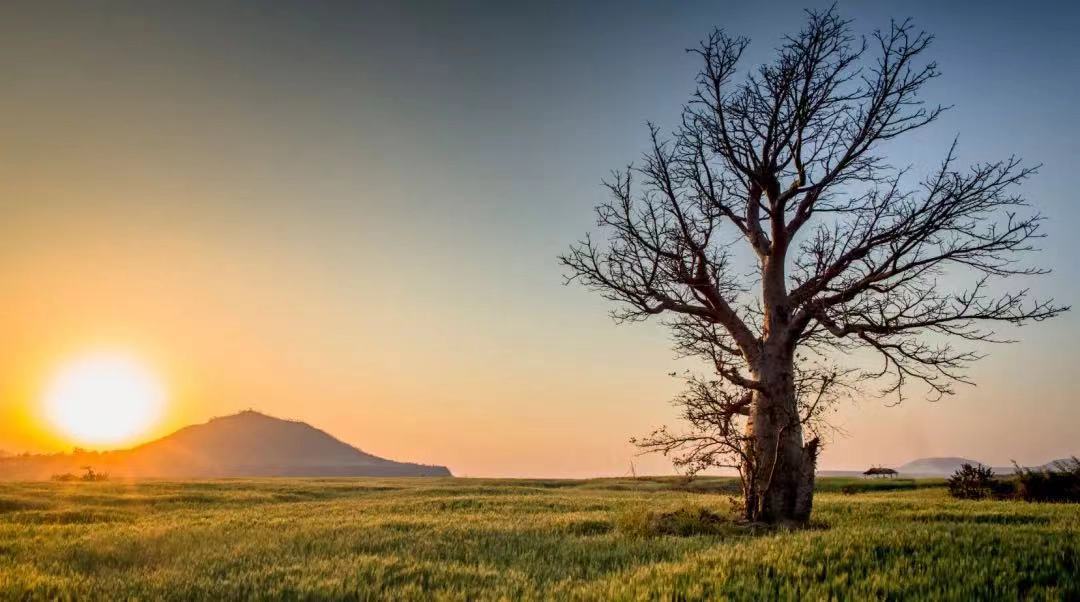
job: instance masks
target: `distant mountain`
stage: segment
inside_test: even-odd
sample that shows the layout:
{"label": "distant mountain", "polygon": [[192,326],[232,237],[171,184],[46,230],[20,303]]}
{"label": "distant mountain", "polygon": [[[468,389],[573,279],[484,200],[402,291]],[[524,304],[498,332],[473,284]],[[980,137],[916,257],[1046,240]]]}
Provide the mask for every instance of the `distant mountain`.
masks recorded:
{"label": "distant mountain", "polygon": [[964,464],[981,465],[982,463],[978,461],[960,457],[935,457],[931,458],[922,458],[911,461],[897,468],[898,473],[909,475],[922,475],[945,476],[951,475]]}
{"label": "distant mountain", "polygon": [[[979,461],[961,457],[932,457],[913,460],[896,468],[900,476],[912,476],[933,477],[950,476],[964,464],[984,465]],[[864,472],[860,470],[820,470],[818,476],[860,476]],[[1015,471],[1015,467],[1009,466],[991,467],[996,475],[1012,475]],[[1054,469],[1056,463],[1067,461],[1069,459],[1058,459],[1041,465],[1029,467],[1035,470]]]}
{"label": "distant mountain", "polygon": [[234,415],[216,418],[202,424],[185,427],[165,437],[128,450],[11,457],[0,460],[0,478],[39,479],[63,472],[79,472],[81,466],[92,466],[96,471],[107,472],[117,477],[188,478],[303,476],[453,476],[446,467],[392,461],[369,454],[303,422],[279,419],[252,411],[246,411]]}
{"label": "distant mountain", "polygon": [[1035,470],[1061,470],[1063,465],[1067,469],[1072,465],[1077,456],[1072,456],[1074,457],[1060,458],[1046,463],[1040,466],[1029,467]]}

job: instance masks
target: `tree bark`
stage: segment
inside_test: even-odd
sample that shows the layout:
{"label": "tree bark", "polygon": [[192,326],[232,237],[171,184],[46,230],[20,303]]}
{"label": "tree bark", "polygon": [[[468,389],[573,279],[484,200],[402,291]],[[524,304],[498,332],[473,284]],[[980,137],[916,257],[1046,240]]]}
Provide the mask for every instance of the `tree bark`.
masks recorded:
{"label": "tree bark", "polygon": [[747,517],[752,520],[769,523],[803,524],[808,521],[812,507],[813,486],[819,440],[815,439],[804,445],[801,420],[798,411],[794,380],[794,359],[792,354],[783,349],[770,349],[767,344],[754,376],[763,384],[762,390],[755,391],[748,426],[751,447],[749,455],[755,465],[746,469],[757,476],[752,481],[752,495],[747,495],[747,501],[756,507],[747,508]]}
{"label": "tree bark", "polygon": [[[764,327],[761,350],[753,367],[754,376],[760,387],[753,395],[750,419],[748,423],[751,451],[748,455],[756,466],[748,467],[756,472],[754,520],[770,523],[806,523],[812,507],[813,480],[818,444],[816,439],[804,448],[801,418],[798,409],[795,384],[795,345],[792,338],[791,313],[786,285],[785,263],[787,242],[781,223],[773,222],[771,253],[762,262],[762,292]],[[775,198],[777,191],[769,189],[770,198]]]}
{"label": "tree bark", "polygon": [[793,520],[801,525],[808,522],[812,511],[817,457],[819,450],[820,440],[815,437],[803,446],[801,472],[799,476],[793,515]]}

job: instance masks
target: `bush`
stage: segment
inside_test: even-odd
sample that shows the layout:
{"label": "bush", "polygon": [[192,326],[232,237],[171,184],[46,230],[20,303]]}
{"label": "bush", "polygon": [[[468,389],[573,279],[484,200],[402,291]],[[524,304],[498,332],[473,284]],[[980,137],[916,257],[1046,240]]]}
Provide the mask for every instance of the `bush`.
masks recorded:
{"label": "bush", "polygon": [[947,481],[947,485],[950,495],[959,499],[983,499],[991,497],[995,491],[994,475],[991,468],[980,465],[973,465],[964,463]]}
{"label": "bush", "polygon": [[79,479],[79,477],[69,472],[67,473],[55,474],[51,476],[51,480],[61,482],[67,482],[74,481]]}
{"label": "bush", "polygon": [[1076,503],[1080,502],[1080,459],[1074,457],[1070,459],[1056,462],[1049,467],[1038,470],[1016,466],[1016,495],[1021,499],[1031,502],[1063,502]]}
{"label": "bush", "polygon": [[1019,499],[1030,502],[1053,502],[1080,503],[1080,459],[1074,457],[1068,460],[1057,461],[1047,467],[1036,469],[1026,468],[1016,465],[1015,477],[1007,482],[996,480],[990,468],[982,466],[963,465],[947,482],[950,494],[958,499]]}

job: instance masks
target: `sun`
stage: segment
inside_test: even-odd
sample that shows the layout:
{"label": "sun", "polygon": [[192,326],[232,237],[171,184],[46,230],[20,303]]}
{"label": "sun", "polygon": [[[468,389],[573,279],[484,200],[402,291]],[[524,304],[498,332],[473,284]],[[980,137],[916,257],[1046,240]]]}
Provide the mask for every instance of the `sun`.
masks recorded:
{"label": "sun", "polygon": [[151,370],[132,357],[114,353],[96,353],[77,358],[63,365],[48,384],[44,396],[45,415],[54,427],[79,443],[92,444],[114,444],[127,441],[147,431],[159,417],[166,397],[164,389]]}

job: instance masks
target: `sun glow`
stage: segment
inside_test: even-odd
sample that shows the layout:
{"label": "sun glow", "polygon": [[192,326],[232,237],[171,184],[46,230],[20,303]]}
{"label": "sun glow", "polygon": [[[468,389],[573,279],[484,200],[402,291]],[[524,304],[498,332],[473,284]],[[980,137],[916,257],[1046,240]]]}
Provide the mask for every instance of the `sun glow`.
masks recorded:
{"label": "sun glow", "polygon": [[165,392],[160,383],[146,366],[131,357],[119,354],[95,354],[78,358],[62,366],[49,383],[44,396],[45,414],[50,423],[64,434],[80,443],[93,444],[114,444],[127,441],[147,431],[159,417],[165,400]]}

